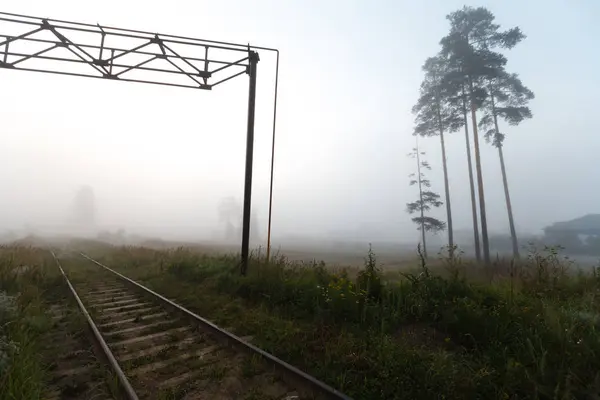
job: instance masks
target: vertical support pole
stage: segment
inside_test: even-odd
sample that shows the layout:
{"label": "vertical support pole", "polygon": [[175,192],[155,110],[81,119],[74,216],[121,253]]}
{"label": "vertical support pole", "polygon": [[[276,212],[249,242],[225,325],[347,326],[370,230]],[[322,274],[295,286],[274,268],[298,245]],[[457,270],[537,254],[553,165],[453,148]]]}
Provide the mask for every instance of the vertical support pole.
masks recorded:
{"label": "vertical support pole", "polygon": [[272,143],[270,175],[269,203],[268,216],[267,248],[266,251],[266,262],[268,263],[270,259],[271,245],[271,233],[272,211],[273,188],[274,172],[275,143],[276,135],[276,121],[277,105],[278,83],[279,61],[279,51],[277,50],[275,82],[274,99],[273,128],[272,126]]}
{"label": "vertical support pole", "polygon": [[241,275],[246,275],[249,261],[249,250],[251,207],[252,183],[253,157],[254,133],[256,87],[257,65],[259,59],[258,52],[248,50],[249,60],[249,65],[247,71],[249,75],[249,95],[248,104],[247,127],[246,161],[245,170],[244,200],[243,207],[243,223],[242,238],[241,261]]}

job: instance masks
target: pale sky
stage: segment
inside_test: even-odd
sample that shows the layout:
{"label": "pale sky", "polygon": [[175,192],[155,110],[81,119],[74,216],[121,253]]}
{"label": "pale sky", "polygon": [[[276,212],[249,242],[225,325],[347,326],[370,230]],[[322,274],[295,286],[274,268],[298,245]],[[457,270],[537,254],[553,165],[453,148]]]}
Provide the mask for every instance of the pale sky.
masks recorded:
{"label": "pale sky", "polygon": [[[417,232],[405,210],[407,202],[416,199],[415,187],[408,187],[408,176],[415,168],[406,155],[414,145],[412,107],[418,95],[423,60],[439,51],[439,39],[449,30],[445,15],[463,6],[466,2],[449,0],[401,1],[244,1],[240,0],[196,1],[111,0],[86,2],[71,0],[3,0],[0,11],[278,48],[281,52],[273,224],[273,240],[288,234],[323,236],[333,231],[344,231],[367,240],[415,240]],[[31,225],[54,225],[63,223],[76,190],[85,183],[93,187],[98,201],[98,222],[100,226],[205,238],[218,228],[216,209],[219,199],[228,195],[242,199],[248,80],[245,74],[209,92],[0,69],[0,128],[2,152],[0,159],[0,230]],[[503,27],[520,26],[528,38],[508,53],[508,71],[517,73],[537,97],[531,104],[534,118],[516,127],[506,128],[505,156],[518,233],[536,232],[552,222],[600,212],[600,195],[596,162],[600,147],[595,119],[600,85],[600,58],[595,50],[600,33],[600,3],[593,1],[534,1],[501,0],[472,2],[467,5],[489,7]],[[274,68],[274,55],[261,51],[258,73],[253,203],[263,236],[266,230]],[[448,136],[447,154],[455,229],[472,227],[463,131]],[[482,150],[489,232],[509,232],[496,149],[482,141]],[[443,195],[439,138],[421,140],[433,169],[430,175],[435,190]],[[444,207],[435,214],[445,219]]]}

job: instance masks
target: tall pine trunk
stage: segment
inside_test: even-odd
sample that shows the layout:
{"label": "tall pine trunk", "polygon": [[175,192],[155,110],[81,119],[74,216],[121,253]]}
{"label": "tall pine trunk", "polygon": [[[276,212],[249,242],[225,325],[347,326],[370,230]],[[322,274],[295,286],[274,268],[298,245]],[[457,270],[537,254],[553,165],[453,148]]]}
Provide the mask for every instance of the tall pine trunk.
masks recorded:
{"label": "tall pine trunk", "polygon": [[[494,140],[494,142],[497,147],[500,161],[502,178],[509,223],[513,253],[513,257],[517,259],[520,257],[516,232],[513,215],[511,202],[508,185],[505,165],[502,148],[502,140]],[[500,134],[495,104],[495,101],[492,89],[492,85],[490,81],[490,96],[496,136]]]}
{"label": "tall pine trunk", "polygon": [[491,262],[490,258],[489,241],[487,227],[487,222],[485,206],[485,201],[480,153],[476,112],[476,106],[474,96],[474,91],[472,79],[469,80],[471,111],[474,139],[474,144],[475,158],[477,177],[480,210],[480,211],[483,252],[484,263],[489,266]]}
{"label": "tall pine trunk", "polygon": [[502,147],[502,143],[498,143],[498,151],[500,160],[502,177],[503,181],[505,198],[506,202],[508,216],[512,242],[513,254],[514,258],[518,259],[520,257],[517,237],[514,222],[511,202],[508,185]]}
{"label": "tall pine trunk", "polygon": [[466,94],[463,86],[463,114],[465,131],[466,149],[469,177],[472,212],[473,231],[476,260],[481,261],[481,254],[478,223],[477,208],[475,193],[475,189],[473,173],[472,160],[469,136],[468,120],[468,116],[466,102]]}
{"label": "tall pine trunk", "polygon": [[421,165],[420,158],[420,154],[418,142],[418,136],[417,138],[416,150],[417,156],[417,166],[418,182],[420,206],[421,228],[421,232],[423,248],[423,254],[424,258],[427,258],[427,251],[425,230],[424,213],[424,207],[422,191]]}
{"label": "tall pine trunk", "polygon": [[444,181],[445,191],[446,207],[447,215],[448,237],[449,255],[452,259],[454,255],[453,226],[452,221],[451,205],[448,174],[445,145],[444,138],[444,132],[440,109],[439,103],[438,105],[438,120],[440,135],[441,146],[443,165]]}

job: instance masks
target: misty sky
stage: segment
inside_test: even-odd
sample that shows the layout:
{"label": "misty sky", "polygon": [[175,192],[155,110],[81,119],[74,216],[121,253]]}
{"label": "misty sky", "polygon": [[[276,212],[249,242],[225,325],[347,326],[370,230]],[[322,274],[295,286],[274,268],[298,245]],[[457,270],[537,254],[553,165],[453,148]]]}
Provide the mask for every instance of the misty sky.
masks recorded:
{"label": "misty sky", "polygon": [[[245,1],[241,0],[152,2],[148,1],[2,0],[0,11],[280,48],[281,52],[280,83],[273,225],[274,238],[292,234],[323,236],[341,230],[365,239],[416,240],[417,232],[405,211],[406,203],[416,198],[415,187],[409,187],[407,175],[413,171],[413,161],[405,157],[414,144],[412,106],[417,98],[423,60],[439,51],[438,41],[449,30],[445,15],[465,5],[464,1],[443,0],[409,1]],[[14,71],[0,70],[0,189],[0,231],[29,224],[47,226],[63,224],[76,190],[85,183],[93,187],[98,201],[98,225],[125,228],[131,231],[209,237],[218,229],[216,208],[221,197],[242,197],[248,78],[243,75],[210,92]],[[507,133],[505,156],[518,233],[535,232],[553,222],[600,211],[597,158],[600,148],[596,118],[598,98],[600,58],[595,50],[600,33],[600,2],[563,0],[535,1],[498,0],[466,3],[489,8],[503,27],[520,26],[528,38],[507,54],[509,72],[517,72],[537,96],[531,104],[534,118],[515,128],[500,127]],[[266,232],[274,57],[263,51],[259,65],[253,201],[262,233]],[[471,228],[470,205],[463,131],[448,136],[448,160],[455,229]],[[482,155],[490,232],[508,232],[498,157],[494,148],[482,141]],[[435,189],[443,194],[439,138],[420,141],[434,170],[429,174]],[[444,217],[443,207],[436,214]]]}

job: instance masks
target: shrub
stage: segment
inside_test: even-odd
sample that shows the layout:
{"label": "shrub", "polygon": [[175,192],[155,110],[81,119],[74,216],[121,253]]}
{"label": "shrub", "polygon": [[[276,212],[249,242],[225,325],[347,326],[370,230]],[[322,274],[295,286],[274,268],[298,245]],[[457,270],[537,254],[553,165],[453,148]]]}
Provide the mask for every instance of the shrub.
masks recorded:
{"label": "shrub", "polygon": [[381,276],[381,271],[377,264],[376,257],[370,244],[367,256],[365,260],[365,266],[364,270],[360,271],[357,278],[357,288],[366,293],[366,296],[370,299],[377,302],[381,301],[383,286]]}

